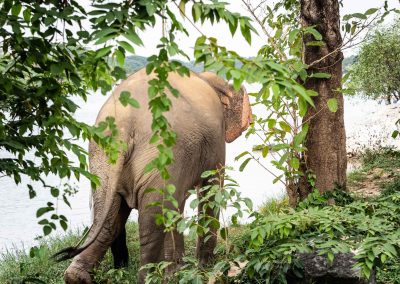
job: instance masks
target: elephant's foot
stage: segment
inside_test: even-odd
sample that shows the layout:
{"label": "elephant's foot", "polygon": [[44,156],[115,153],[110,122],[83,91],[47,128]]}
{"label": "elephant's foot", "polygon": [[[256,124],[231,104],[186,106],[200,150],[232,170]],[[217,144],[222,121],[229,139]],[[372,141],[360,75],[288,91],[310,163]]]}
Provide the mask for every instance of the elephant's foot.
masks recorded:
{"label": "elephant's foot", "polygon": [[93,283],[89,273],[84,267],[75,261],[73,261],[69,267],[67,269],[64,274],[64,279],[66,284],[91,284]]}

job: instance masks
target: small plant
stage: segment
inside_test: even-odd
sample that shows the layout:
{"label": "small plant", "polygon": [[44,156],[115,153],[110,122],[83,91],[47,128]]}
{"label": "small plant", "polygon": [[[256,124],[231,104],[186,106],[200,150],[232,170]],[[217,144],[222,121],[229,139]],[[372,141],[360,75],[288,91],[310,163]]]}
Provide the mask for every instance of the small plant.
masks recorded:
{"label": "small plant", "polygon": [[289,206],[289,200],[287,196],[286,196],[282,198],[273,198],[263,203],[258,210],[261,215],[269,215],[281,213],[287,211],[287,210]]}

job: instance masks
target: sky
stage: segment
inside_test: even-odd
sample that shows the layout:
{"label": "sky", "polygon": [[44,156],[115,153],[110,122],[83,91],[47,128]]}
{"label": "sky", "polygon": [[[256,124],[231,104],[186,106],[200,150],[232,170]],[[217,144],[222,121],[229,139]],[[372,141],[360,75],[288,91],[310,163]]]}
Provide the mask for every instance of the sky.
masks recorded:
{"label": "sky", "polygon": [[[223,23],[216,24],[212,26],[209,24],[202,25],[196,23],[197,28],[207,36],[216,37],[220,45],[224,46],[231,50],[238,52],[241,56],[248,57],[254,56],[265,41],[262,32],[258,33],[262,36],[253,35],[252,45],[247,44],[239,32],[232,38],[227,25]],[[144,47],[136,47],[136,54],[140,55],[147,56],[157,53],[157,45],[162,33],[161,24],[152,29],[141,34],[144,43]],[[364,12],[370,8],[375,8],[382,7],[384,2],[383,0],[343,0],[343,6],[341,9],[341,15],[359,12]],[[178,36],[176,40],[180,47],[192,58],[193,56],[193,48],[196,38],[201,35],[187,20],[183,19],[183,22],[189,32],[189,37],[183,36]],[[227,0],[230,11],[239,12],[244,15],[249,16],[241,0]],[[393,7],[400,8],[399,0],[389,0],[389,7]],[[344,53],[348,55],[356,52],[356,48],[352,48]],[[180,13],[176,10],[176,15],[180,18]],[[187,13],[191,14],[189,6]],[[257,0],[254,3],[260,2]]]}

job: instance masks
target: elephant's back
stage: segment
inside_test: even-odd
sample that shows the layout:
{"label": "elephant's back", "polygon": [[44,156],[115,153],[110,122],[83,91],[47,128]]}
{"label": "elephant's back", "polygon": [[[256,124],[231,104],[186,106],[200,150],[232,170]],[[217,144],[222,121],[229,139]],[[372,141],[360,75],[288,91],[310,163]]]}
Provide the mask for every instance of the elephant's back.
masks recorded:
{"label": "elephant's back", "polygon": [[[166,88],[166,92],[172,104],[170,111],[164,113],[172,127],[178,134],[183,131],[180,135],[185,135],[188,128],[194,131],[204,129],[208,129],[214,131],[223,129],[223,108],[218,96],[212,87],[195,73],[190,71],[190,77],[186,76],[183,77],[176,73],[169,73],[168,80],[172,87],[178,90],[180,94],[179,98],[174,97],[170,91]],[[100,111],[96,121],[98,123],[105,120],[107,116],[111,116],[115,117],[116,123],[120,128],[136,131],[140,130],[142,135],[151,135],[151,129],[152,115],[148,106],[149,100],[148,95],[149,81],[156,78],[155,74],[151,74],[147,75],[145,69],[141,69],[124,80],[115,89]],[[128,91],[134,99],[138,101],[140,108],[135,108],[128,106],[123,106],[119,100],[120,96],[123,91]]]}

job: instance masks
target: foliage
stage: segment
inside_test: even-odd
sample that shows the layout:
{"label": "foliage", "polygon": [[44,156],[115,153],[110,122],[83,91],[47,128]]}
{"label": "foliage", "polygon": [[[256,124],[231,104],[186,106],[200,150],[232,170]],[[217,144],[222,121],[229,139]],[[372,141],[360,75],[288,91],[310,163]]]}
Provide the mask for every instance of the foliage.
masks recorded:
{"label": "foliage", "polygon": [[[242,259],[249,260],[242,275],[242,279],[255,279],[251,281],[268,279],[273,283],[285,282],[286,273],[292,264],[296,264],[296,253],[316,251],[320,254],[326,256],[328,260],[332,261],[336,253],[343,252],[358,251],[356,258],[358,262],[357,266],[361,268],[364,276],[369,277],[372,267],[376,265],[380,266],[384,264],[388,258],[395,259],[400,249],[399,236],[399,220],[397,215],[399,206],[399,192],[372,202],[356,201],[343,206],[324,206],[328,200],[322,197],[320,207],[315,204],[294,210],[287,214],[283,213],[261,217],[253,224],[246,241],[247,249]],[[317,192],[309,196],[314,199]]]}
{"label": "foliage", "polygon": [[351,82],[349,86],[367,97],[375,99],[387,99],[390,103],[390,98],[393,97],[397,100],[400,99],[400,69],[398,65],[400,58],[400,21],[398,18],[390,27],[381,27],[375,30],[365,43],[362,46],[358,55],[355,63],[351,68]]}
{"label": "foliage", "polygon": [[[84,49],[81,43],[88,39],[89,34],[83,31],[76,33],[71,31],[68,23],[75,23],[80,26],[85,17],[84,9],[75,2],[48,1],[48,8],[41,7],[40,1],[7,1],[2,2],[0,9],[0,35],[2,43],[2,53],[0,57],[0,71],[2,75],[0,79],[0,149],[9,154],[0,160],[0,174],[12,177],[17,185],[21,183],[22,177],[27,176],[30,181],[39,181],[51,191],[53,197],[61,196],[68,205],[68,186],[63,190],[45,182],[45,176],[52,174],[65,178],[85,176],[91,180],[93,187],[99,184],[98,178],[89,173],[87,167],[86,151],[76,143],[77,138],[94,139],[110,153],[120,148],[115,138],[116,131],[113,119],[109,119],[98,127],[91,127],[74,119],[73,115],[77,109],[76,98],[86,99],[87,93],[91,90],[101,89],[104,93],[110,90],[112,82],[123,77],[125,72],[120,68],[110,68],[102,57],[94,51]],[[67,222],[64,216],[56,214],[53,204],[49,203],[38,210],[37,217],[51,212],[51,222],[47,218],[40,220],[45,234],[50,233],[56,226],[55,222],[60,220],[60,224],[65,230]],[[36,197],[36,189],[27,184],[30,198]],[[108,139],[102,132],[107,128],[112,133]],[[79,163],[72,163],[71,155],[75,156]],[[68,24],[64,26],[60,25],[60,21]]]}
{"label": "foliage", "polygon": [[398,284],[400,283],[400,258],[399,258],[392,260],[388,260],[387,265],[377,271],[377,283]]}

